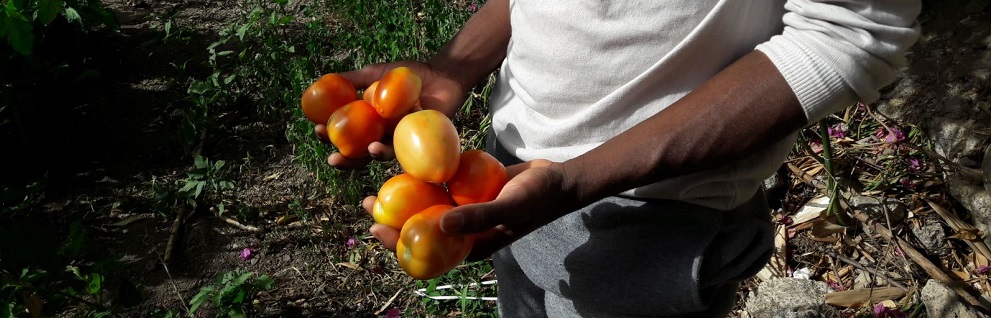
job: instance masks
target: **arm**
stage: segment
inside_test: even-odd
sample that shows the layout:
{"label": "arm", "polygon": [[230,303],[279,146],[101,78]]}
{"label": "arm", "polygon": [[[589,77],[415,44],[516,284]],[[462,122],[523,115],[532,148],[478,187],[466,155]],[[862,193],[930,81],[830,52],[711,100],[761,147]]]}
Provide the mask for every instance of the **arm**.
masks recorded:
{"label": "arm", "polygon": [[[893,81],[895,68],[903,62],[905,50],[917,39],[918,29],[914,22],[919,10],[918,1],[879,0],[875,1],[828,1],[790,0],[785,8],[789,11],[783,19],[786,25],[784,32],[733,63],[669,107],[585,154],[562,163],[534,162],[511,181],[495,201],[460,207],[449,212],[442,221],[442,228],[449,233],[481,233],[483,243],[476,257],[488,253],[512,240],[569,212],[607,196],[672,177],[690,173],[733,161],[784,137],[800,128],[858,100],[869,102],[877,98],[879,89]],[[609,164],[622,157],[624,164]]]}

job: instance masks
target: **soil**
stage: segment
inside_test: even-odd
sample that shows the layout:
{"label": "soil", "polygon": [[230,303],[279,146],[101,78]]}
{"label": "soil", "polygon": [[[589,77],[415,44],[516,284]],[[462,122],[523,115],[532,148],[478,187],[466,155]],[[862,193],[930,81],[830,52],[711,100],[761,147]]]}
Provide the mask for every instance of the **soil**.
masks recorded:
{"label": "soil", "polygon": [[[421,299],[402,286],[414,286],[392,260],[392,255],[364,236],[371,221],[351,202],[335,202],[311,173],[295,160],[295,150],[283,134],[286,127],[264,122],[247,122],[228,129],[226,138],[213,138],[203,147],[205,156],[237,165],[234,182],[241,191],[224,194],[225,214],[261,229],[253,231],[222,222],[208,206],[188,211],[171,262],[164,262],[166,245],[170,238],[175,211],[166,210],[155,200],[155,186],[182,179],[190,165],[189,146],[178,143],[177,123],[164,113],[183,104],[189,76],[205,73],[206,48],[226,21],[245,14],[238,1],[149,0],[104,0],[121,22],[120,31],[98,30],[82,36],[77,50],[83,60],[71,61],[76,74],[91,74],[71,81],[40,84],[33,96],[31,112],[22,113],[24,133],[12,147],[16,154],[3,176],[11,184],[25,184],[34,180],[45,180],[45,195],[38,210],[9,222],[27,222],[57,238],[67,237],[70,223],[79,219],[86,228],[91,260],[121,255],[122,266],[107,275],[107,286],[140,285],[143,297],[137,305],[121,309],[124,317],[143,317],[161,309],[182,312],[199,289],[220,275],[238,268],[271,275],[277,283],[274,289],[261,293],[254,304],[264,316],[383,316],[383,309],[414,307]],[[799,235],[793,246],[794,264],[817,265],[830,245]],[[806,187],[796,186],[770,201],[782,202],[782,211],[794,211],[812,192]],[[169,21],[185,37],[183,41],[168,40],[163,26]],[[754,280],[740,288],[741,302],[756,284]],[[956,58],[967,60],[967,54],[980,55],[989,48],[957,53]],[[239,257],[246,247],[256,251],[248,261]],[[82,308],[71,308],[54,316],[73,316]],[[38,44],[57,46],[62,39],[48,38]],[[990,33],[991,24],[983,23],[976,32]],[[114,298],[122,289],[108,287],[108,297]],[[361,241],[351,248],[346,243],[351,236]],[[900,269],[903,278],[917,275]],[[868,245],[880,247],[885,242],[872,242]],[[214,314],[206,307],[203,316]],[[923,217],[919,222],[937,222]]]}

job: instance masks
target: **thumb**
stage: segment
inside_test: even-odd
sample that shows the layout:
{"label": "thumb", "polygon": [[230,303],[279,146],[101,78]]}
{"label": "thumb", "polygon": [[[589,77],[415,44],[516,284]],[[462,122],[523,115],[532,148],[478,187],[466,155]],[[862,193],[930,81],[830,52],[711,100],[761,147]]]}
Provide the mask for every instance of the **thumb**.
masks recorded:
{"label": "thumb", "polygon": [[456,207],[447,212],[441,219],[440,224],[441,230],[447,234],[452,235],[462,235],[481,232],[492,228],[502,223],[496,216],[503,214],[502,209],[498,203],[490,202],[483,203],[471,204]]}
{"label": "thumb", "polygon": [[347,79],[358,89],[362,89],[366,88],[381,78],[387,68],[385,64],[372,64],[359,69],[340,73],[339,74]]}

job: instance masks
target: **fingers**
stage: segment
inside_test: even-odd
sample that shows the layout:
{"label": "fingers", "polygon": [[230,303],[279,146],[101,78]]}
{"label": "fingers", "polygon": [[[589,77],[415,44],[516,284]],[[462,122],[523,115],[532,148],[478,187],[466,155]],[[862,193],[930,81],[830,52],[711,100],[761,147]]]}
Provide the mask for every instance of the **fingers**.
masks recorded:
{"label": "fingers", "polygon": [[397,242],[398,242],[400,232],[397,230],[383,224],[376,223],[370,227],[369,232],[377,239],[381,242],[384,247],[391,251],[395,252]]}
{"label": "fingers", "polygon": [[371,158],[375,160],[382,161],[388,161],[394,159],[395,155],[393,147],[392,147],[381,142],[373,142],[368,148]]}
{"label": "fingers", "polygon": [[314,128],[314,132],[318,139],[322,142],[326,144],[330,143],[329,137],[326,125],[322,124],[317,124]]}
{"label": "fingers", "polygon": [[490,256],[495,252],[504,247],[507,246],[518,238],[513,232],[504,226],[497,226],[497,227],[475,235],[475,240],[471,250],[467,258],[468,262],[482,260]]}
{"label": "fingers", "polygon": [[377,197],[375,196],[367,196],[362,202],[362,206],[369,215],[373,215],[372,214]]}

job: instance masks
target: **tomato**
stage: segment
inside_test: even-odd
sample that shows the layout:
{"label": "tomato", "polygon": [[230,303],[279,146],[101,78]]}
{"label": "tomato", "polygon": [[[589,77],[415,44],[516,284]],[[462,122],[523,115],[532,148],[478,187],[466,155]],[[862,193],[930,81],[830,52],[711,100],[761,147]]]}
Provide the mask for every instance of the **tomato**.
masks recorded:
{"label": "tomato", "polygon": [[455,174],[459,163],[460,151],[459,138],[456,128],[447,116],[437,110],[424,110],[405,115],[394,130],[393,142],[396,158],[405,172],[420,180],[439,183],[445,182]]}
{"label": "tomato", "polygon": [[344,77],[334,73],[330,73],[323,76],[309,86],[304,92],[301,99],[302,111],[307,119],[316,124],[326,124],[330,116],[338,109],[342,106],[358,99],[357,91],[352,83]]}
{"label": "tomato", "polygon": [[425,280],[437,277],[447,272],[457,266],[466,258],[472,247],[474,240],[472,236],[449,236],[441,231],[439,222],[442,216],[454,206],[446,205],[436,205],[420,212],[411,217],[402,228],[396,250],[398,261],[405,272],[415,279]]}
{"label": "tomato", "polygon": [[362,95],[362,99],[371,104],[373,103],[373,101],[374,95],[378,85],[379,81],[375,81],[365,89]]}
{"label": "tomato", "polygon": [[448,190],[455,201],[459,205],[474,203],[488,202],[496,198],[502,188],[508,181],[508,175],[505,167],[493,156],[481,150],[469,150],[461,154],[457,172],[447,183]]}
{"label": "tomato", "polygon": [[421,181],[407,174],[399,174],[386,181],[379,190],[372,215],[376,222],[387,225],[398,230],[402,228],[405,221],[418,212],[435,205],[451,205],[453,200],[442,185]]}
{"label": "tomato", "polygon": [[422,86],[422,81],[420,77],[410,69],[406,67],[398,67],[383,75],[380,79],[374,93],[372,103],[383,118],[397,118],[409,113],[419,98]]}
{"label": "tomato", "polygon": [[342,107],[333,113],[327,124],[328,137],[342,155],[349,158],[360,158],[368,155],[368,145],[381,139],[385,129],[385,120],[381,118],[371,105],[362,100],[356,100]]}

